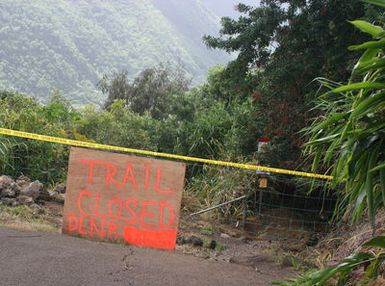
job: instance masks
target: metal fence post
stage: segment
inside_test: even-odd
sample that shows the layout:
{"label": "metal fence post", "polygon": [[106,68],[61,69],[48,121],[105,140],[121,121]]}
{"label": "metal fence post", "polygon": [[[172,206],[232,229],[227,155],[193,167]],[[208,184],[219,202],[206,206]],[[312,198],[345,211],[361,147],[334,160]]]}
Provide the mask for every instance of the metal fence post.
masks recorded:
{"label": "metal fence post", "polygon": [[243,206],[243,210],[242,225],[244,231],[246,226],[247,210],[247,197],[246,195],[242,202]]}
{"label": "metal fence post", "polygon": [[261,215],[262,211],[262,206],[263,194],[263,190],[261,189],[259,189],[259,207],[258,212],[259,210],[259,215]]}

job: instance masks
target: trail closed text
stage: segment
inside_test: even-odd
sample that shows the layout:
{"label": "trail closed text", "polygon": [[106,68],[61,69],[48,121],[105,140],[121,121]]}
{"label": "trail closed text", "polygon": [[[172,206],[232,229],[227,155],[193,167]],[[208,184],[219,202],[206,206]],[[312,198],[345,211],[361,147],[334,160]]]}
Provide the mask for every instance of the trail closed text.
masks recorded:
{"label": "trail closed text", "polygon": [[115,241],[142,246],[163,249],[174,249],[175,247],[185,172],[185,164],[174,162],[77,148],[71,148],[67,184],[67,191],[64,211],[63,232],[70,235],[79,236],[97,240]]}

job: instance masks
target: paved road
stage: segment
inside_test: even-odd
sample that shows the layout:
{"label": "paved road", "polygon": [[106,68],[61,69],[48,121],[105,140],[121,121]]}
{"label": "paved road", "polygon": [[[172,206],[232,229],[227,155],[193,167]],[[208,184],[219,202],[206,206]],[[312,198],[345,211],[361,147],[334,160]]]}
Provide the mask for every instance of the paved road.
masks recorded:
{"label": "paved road", "polygon": [[0,228],[0,285],[25,285],[32,286],[53,285],[58,286],[67,285],[71,286],[80,285],[101,285],[105,286],[112,285],[235,285],[269,285],[273,273],[280,273],[272,269],[272,273],[261,274],[250,268],[224,262],[210,261],[175,252],[160,251],[106,243],[100,243],[58,234],[54,234],[27,232],[22,232],[5,228]]}

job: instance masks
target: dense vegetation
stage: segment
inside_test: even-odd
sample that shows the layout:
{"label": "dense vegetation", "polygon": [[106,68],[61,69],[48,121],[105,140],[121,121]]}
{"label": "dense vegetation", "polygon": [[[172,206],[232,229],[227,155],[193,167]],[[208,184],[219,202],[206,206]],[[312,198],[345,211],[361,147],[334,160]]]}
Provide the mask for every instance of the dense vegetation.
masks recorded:
{"label": "dense vegetation", "polygon": [[[375,220],[377,211],[385,206],[385,132],[384,111],[385,99],[384,66],[385,32],[382,21],[375,24],[366,21],[356,20],[350,23],[371,36],[372,40],[350,46],[350,50],[363,52],[361,56],[354,67],[348,84],[344,85],[325,79],[320,79],[321,83],[330,90],[319,97],[317,107],[324,116],[315,120],[307,130],[310,137],[306,152],[313,157],[313,171],[323,166],[331,167],[334,178],[333,183],[341,201],[336,209],[337,219],[342,214],[349,214],[355,222],[361,221],[367,212],[374,235],[377,225]],[[324,285],[368,285],[369,281],[376,285],[383,285],[385,237],[382,232],[380,237],[376,237],[363,245],[364,251],[355,253],[333,266],[310,273],[281,285],[301,286]],[[366,0],[366,2],[385,8],[385,0]],[[344,186],[343,190],[337,187]]]}
{"label": "dense vegetation", "polygon": [[278,157],[273,163],[292,168],[299,165],[302,145],[306,139],[301,137],[299,131],[308,124],[316,114],[308,111],[313,107],[313,101],[317,96],[319,85],[312,80],[320,75],[336,81],[344,81],[348,79],[350,69],[359,55],[346,50],[348,45],[365,40],[367,36],[354,29],[347,21],[362,18],[373,19],[377,12],[360,1],[330,0],[295,1],[275,0],[264,0],[258,8],[242,5],[237,8],[243,15],[238,19],[223,18],[219,37],[206,36],[205,41],[209,47],[239,53],[237,58],[228,64],[223,80],[228,80],[230,88],[224,96],[231,98],[246,98],[252,96],[256,104],[253,122],[259,125],[258,132],[261,137],[270,137],[276,150],[271,153]]}
{"label": "dense vegetation", "polygon": [[[313,163],[313,171],[325,171],[334,166],[335,187],[341,184],[346,184],[346,191],[340,193],[341,202],[338,210],[340,214],[344,212],[347,206],[353,206],[351,212],[357,222],[361,217],[367,205],[372,222],[376,208],[380,206],[381,187],[384,183],[385,174],[381,169],[377,172],[368,172],[383,161],[383,113],[381,108],[383,83],[382,66],[382,28],[368,24],[372,22],[382,22],[382,12],[371,5],[358,1],[288,1],[264,0],[261,7],[255,8],[240,4],[238,9],[246,15],[236,20],[225,18],[221,21],[223,26],[219,37],[206,36],[205,41],[210,47],[239,52],[238,58],[228,65],[224,75],[233,85],[243,92],[236,95],[241,98],[248,94],[252,93],[256,99],[255,109],[258,115],[258,123],[263,116],[263,135],[273,138],[273,146],[278,149],[279,159],[274,163],[292,161],[294,166],[306,166],[301,155],[302,145],[310,136],[311,144],[308,150],[310,155],[315,157]],[[337,87],[350,79],[350,85],[340,87],[322,97],[316,108],[313,108],[320,93],[319,82],[312,80],[320,76],[330,79],[321,81],[324,89]],[[312,127],[301,139],[299,132],[318,116]],[[368,49],[358,62],[359,55],[357,51]],[[369,39],[373,36],[377,41],[362,42]],[[355,43],[359,44],[351,47],[349,52],[347,47]],[[354,20],[353,25],[346,20]],[[360,31],[353,26],[358,27],[366,33]]]}
{"label": "dense vegetation", "polygon": [[[120,146],[208,158],[241,160],[255,151],[255,138],[248,122],[252,108],[251,101],[228,105],[222,98],[216,98],[213,89],[224,69],[219,67],[212,70],[208,79],[208,83],[186,92],[186,79],[177,72],[160,66],[144,70],[132,83],[127,77],[127,73],[118,73],[103,79],[99,85],[108,98],[103,109],[90,105],[75,110],[57,91],[45,106],[27,95],[11,92],[0,92],[0,126],[7,128]],[[67,147],[59,145],[5,137],[0,138],[0,172],[15,177],[23,174],[46,183],[51,183],[65,180],[68,151]],[[201,165],[192,165],[189,169],[189,176],[195,175],[194,183],[189,184],[190,194],[199,191],[201,195],[194,198],[196,204],[218,203],[237,194],[224,187],[231,185],[240,190],[250,184],[244,173],[217,169],[211,167],[203,169]],[[213,183],[225,172],[228,180],[218,183],[214,189]],[[222,197],[218,195],[218,187],[225,192]],[[213,178],[213,182],[207,182],[208,175]],[[241,179],[246,183],[239,186]]]}
{"label": "dense vegetation", "polygon": [[378,208],[385,205],[385,157],[384,150],[385,142],[384,109],[385,99],[384,69],[385,65],[383,52],[385,37],[385,31],[382,27],[363,21],[358,20],[352,21],[353,25],[372,36],[374,40],[351,46],[351,50],[363,51],[363,55],[354,67],[349,84],[345,85],[323,79],[319,80],[331,90],[320,97],[318,107],[325,116],[314,121],[308,132],[311,135],[307,150],[311,155],[315,155],[313,167],[314,171],[322,165],[331,166],[335,185],[345,184],[345,190],[341,193],[340,213],[343,213],[347,206],[354,206],[349,210],[355,221],[360,221],[366,206],[374,229],[375,224],[375,213]]}
{"label": "dense vegetation", "polygon": [[[96,102],[105,97],[102,106],[90,105],[75,109],[61,94],[69,92],[63,84],[44,105],[27,95],[6,91],[0,92],[0,126],[8,128],[82,140],[177,154],[237,161],[246,161],[279,167],[294,168],[324,172],[332,170],[334,178],[333,186],[339,199],[336,218],[347,211],[356,222],[367,212],[374,230],[376,210],[385,205],[384,65],[385,31],[383,27],[383,12],[375,6],[356,0],[263,0],[259,8],[239,4],[238,9],[242,16],[236,19],[223,18],[219,36],[206,35],[203,40],[211,48],[237,53],[237,58],[224,67],[216,66],[211,68],[205,84],[189,90],[189,74],[172,64],[151,67],[139,72],[139,65],[128,69],[121,64],[127,55],[144,52],[134,48],[129,51],[108,41],[102,48],[96,40],[92,49],[79,50],[73,49],[66,56],[76,58],[77,66],[68,66],[66,58],[56,57],[66,74],[58,74],[48,58],[41,58],[41,73],[50,77],[51,82],[78,82],[81,74],[92,92],[87,92],[88,99],[95,95],[94,88],[99,90],[99,97],[90,101]],[[24,174],[48,182],[64,180],[68,151],[66,147],[5,137],[0,137],[0,154],[1,172],[14,176]],[[210,204],[222,202],[252,187],[255,181],[251,174],[198,165],[194,165],[189,169],[187,190],[196,204]],[[345,284],[352,270],[370,260],[370,275],[376,276],[379,263],[383,263],[385,257],[370,252],[352,256],[336,266],[309,275],[288,285],[321,285],[337,274],[341,285]],[[148,38],[136,29],[136,35],[146,43],[150,56],[141,59],[156,58],[159,51],[165,55],[179,54],[194,69],[201,65],[176,45],[177,41],[166,41],[162,38]],[[110,38],[125,38],[130,36],[118,28],[123,23],[136,28],[137,24],[122,15],[106,23],[110,30],[99,30],[96,25],[92,38],[85,37],[92,25],[88,23],[75,28],[79,42],[97,39],[100,35],[108,34]],[[178,9],[180,1],[169,1],[166,9],[157,2],[155,6],[175,24],[186,15],[184,10],[176,16],[170,14],[170,9]],[[8,36],[1,56],[10,54],[7,45],[17,45],[23,54],[34,55],[19,46],[13,31],[7,34],[7,28],[0,31]],[[104,20],[106,11],[127,11],[122,1],[113,7],[103,2],[95,12]],[[261,137],[270,137],[272,146],[261,156],[256,154],[257,139]],[[7,65],[0,65],[0,83],[2,70],[16,77],[12,80],[29,88],[20,75]],[[196,42],[198,35],[191,23],[185,23],[186,43]],[[50,27],[42,20],[36,31],[54,31],[58,26]],[[40,53],[50,54],[45,45],[31,41]],[[371,246],[385,247],[383,237],[371,242]],[[16,63],[22,73],[27,73],[27,65],[17,59]],[[59,47],[65,50],[73,46],[70,37]],[[153,17],[151,9],[135,11],[149,18]],[[385,6],[385,0],[366,0],[366,2]],[[308,160],[300,156],[306,141]],[[162,23],[158,22],[158,27],[164,33],[171,33]],[[90,85],[89,78],[98,79],[96,87]],[[37,80],[42,77],[31,70],[31,77]],[[46,94],[46,81],[42,81],[42,94]],[[185,2],[183,7],[194,7],[193,2]],[[39,8],[31,3],[30,14]],[[114,55],[104,48],[113,45]],[[172,54],[164,45],[175,46]],[[61,41],[64,33],[51,41]],[[64,7],[64,2],[57,6],[69,13]],[[8,13],[1,13],[2,17],[9,17]],[[110,65],[103,65],[106,57]],[[138,75],[131,80],[133,71]],[[203,58],[202,65],[209,63]]]}
{"label": "dense vegetation", "polygon": [[160,61],[172,65],[180,64],[193,79],[195,84],[203,82],[209,66],[225,62],[230,58],[225,53],[211,52],[206,49],[200,39],[203,33],[216,33],[218,26],[216,15],[197,0],[175,1],[160,1],[154,0],[132,1],[48,1],[2,0],[0,4],[0,88],[10,88],[32,95],[46,104],[52,91],[56,88],[74,105],[79,106],[86,103],[102,104],[104,100],[101,93],[96,92],[95,85],[104,73],[123,70],[127,71],[131,79],[144,69],[156,64]]}
{"label": "dense vegetation", "polygon": [[[308,124],[315,115],[322,114],[322,110],[308,112],[317,96],[319,85],[311,81],[322,74],[337,82],[348,80],[350,69],[359,55],[346,50],[347,46],[358,41],[369,39],[366,35],[355,30],[345,19],[365,18],[371,21],[378,16],[378,11],[358,1],[291,1],[265,0],[256,8],[240,4],[238,9],[242,16],[237,19],[223,18],[219,37],[207,36],[203,38],[208,46],[231,52],[238,52],[238,57],[225,67],[216,66],[210,70],[206,83],[188,91],[189,77],[182,68],[172,68],[172,64],[145,69],[131,81],[130,70],[110,72],[98,59],[110,58],[96,41],[92,49],[85,49],[78,57],[87,53],[101,73],[108,70],[95,87],[105,99],[102,109],[92,104],[76,110],[58,94],[66,94],[66,89],[60,89],[45,106],[32,99],[25,100],[23,95],[6,92],[2,99],[1,126],[41,133],[50,133],[78,139],[193,156],[252,161],[279,167],[309,169],[310,164],[304,163],[300,156],[302,145],[306,139],[299,135],[299,131]],[[16,148],[12,147],[2,154],[16,173],[27,172],[44,173],[34,169],[42,160],[39,152],[43,152],[46,158],[52,158],[47,152],[54,152],[54,147],[33,149],[26,143]],[[92,15],[100,15],[92,20],[112,26],[102,33],[111,39],[126,35],[114,25],[116,19],[124,21],[124,14],[110,21],[106,11],[128,12],[129,7],[118,1],[113,7],[103,2],[95,2],[99,5]],[[254,157],[259,137],[270,137],[272,144],[270,150],[261,157]],[[73,21],[63,26],[75,31],[80,41],[92,25],[78,25]],[[66,13],[73,13],[76,19],[84,19],[85,7],[68,6],[58,5]],[[65,176],[57,170],[44,174],[43,180],[56,180]],[[189,33],[191,40],[196,36],[191,23],[183,29]],[[7,3],[6,7],[20,7],[19,11],[24,11],[25,7],[19,3]],[[40,13],[41,6],[31,5],[29,13]],[[177,17],[172,17],[169,10],[163,10],[174,23],[181,22]],[[94,26],[92,40],[98,39],[99,26]],[[58,27],[45,26],[44,16],[39,24],[54,32]],[[170,1],[167,6],[179,11],[176,2]],[[46,159],[41,168],[46,170],[51,162]],[[21,165],[15,161],[23,159],[32,161]],[[83,67],[73,67],[78,72],[84,72]],[[41,74],[56,75],[41,69]],[[59,75],[54,81],[60,82],[64,77]],[[27,50],[19,49],[25,55],[31,55]],[[145,10],[141,15],[147,15],[153,10]],[[35,163],[31,154],[40,157]],[[9,56],[10,52],[5,48],[1,51]],[[162,45],[170,43],[159,39]],[[114,66],[119,70],[123,67],[118,64]],[[115,47],[122,53],[126,49]],[[34,32],[30,34],[39,34],[40,28]],[[12,46],[18,46],[17,42],[11,42]],[[63,71],[71,70],[64,65]],[[147,48],[155,47],[149,42]],[[182,5],[193,5],[191,1]],[[87,93],[92,97],[95,93]],[[159,8],[160,4],[153,2]],[[18,18],[13,21],[23,21]],[[30,71],[31,78],[34,72]]]}

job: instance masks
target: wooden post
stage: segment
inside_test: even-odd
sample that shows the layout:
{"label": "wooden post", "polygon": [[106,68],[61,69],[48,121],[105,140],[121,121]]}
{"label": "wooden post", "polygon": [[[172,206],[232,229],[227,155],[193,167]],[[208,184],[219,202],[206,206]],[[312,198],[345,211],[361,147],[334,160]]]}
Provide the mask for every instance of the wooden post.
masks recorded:
{"label": "wooden post", "polygon": [[262,208],[263,192],[263,190],[261,189],[259,189],[259,213],[261,216]]}
{"label": "wooden post", "polygon": [[246,226],[247,210],[247,196],[245,196],[245,198],[243,200],[243,212],[242,225],[244,231]]}
{"label": "wooden post", "polygon": [[263,194],[263,190],[267,188],[268,184],[268,180],[267,177],[263,176],[261,177],[260,177],[258,181],[259,181],[259,207],[258,211],[261,216],[262,208]]}

